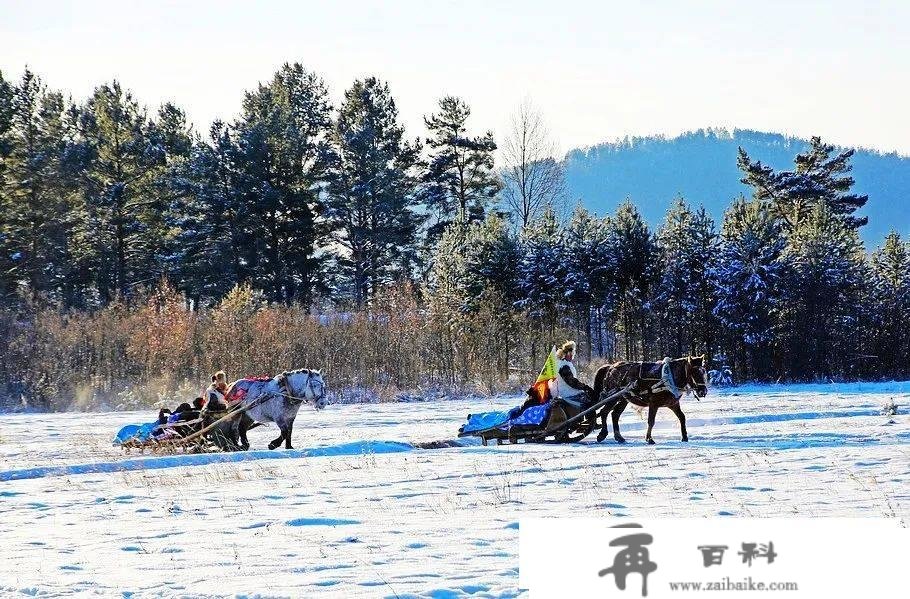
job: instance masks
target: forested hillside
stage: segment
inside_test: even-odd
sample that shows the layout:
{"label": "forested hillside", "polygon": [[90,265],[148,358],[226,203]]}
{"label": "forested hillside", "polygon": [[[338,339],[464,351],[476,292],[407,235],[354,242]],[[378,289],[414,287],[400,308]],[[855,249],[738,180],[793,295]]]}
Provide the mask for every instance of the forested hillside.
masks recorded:
{"label": "forested hillside", "polygon": [[[775,168],[787,168],[795,154],[806,150],[810,145],[808,140],[771,133],[743,130],[706,129],[688,133],[675,137],[638,137],[571,151],[566,155],[565,166],[568,197],[581,200],[587,208],[599,214],[611,212],[627,197],[638,205],[649,224],[657,225],[675,197],[681,195],[694,204],[704,204],[714,219],[720,219],[732,199],[742,194],[748,196],[751,190],[740,182],[741,176],[736,166],[737,149],[741,147]],[[892,227],[903,235],[910,233],[910,157],[858,149],[852,160],[857,192],[868,195],[870,200],[860,213],[869,216],[869,224],[860,231],[862,239],[870,244],[878,245]]]}

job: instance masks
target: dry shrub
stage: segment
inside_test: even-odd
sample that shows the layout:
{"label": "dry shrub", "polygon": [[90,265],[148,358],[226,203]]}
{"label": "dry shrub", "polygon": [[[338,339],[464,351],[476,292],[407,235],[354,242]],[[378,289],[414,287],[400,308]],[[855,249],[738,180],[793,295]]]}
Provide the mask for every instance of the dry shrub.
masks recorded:
{"label": "dry shrub", "polygon": [[27,316],[0,311],[0,393],[18,403],[20,396],[33,406],[48,410],[139,407],[187,400],[201,393],[213,369],[226,369],[229,378],[274,374],[283,370],[304,367],[324,369],[331,393],[341,401],[388,401],[403,396],[443,396],[458,392],[499,392],[525,389],[536,374],[551,344],[569,338],[570,332],[552,328],[545,333],[493,294],[482,297],[474,314],[450,313],[425,308],[411,284],[387,288],[366,310],[315,315],[298,306],[270,306],[251,286],[236,286],[215,308],[193,311],[184,297],[166,282],[128,303],[116,302],[94,312],[61,313],[49,308]]}

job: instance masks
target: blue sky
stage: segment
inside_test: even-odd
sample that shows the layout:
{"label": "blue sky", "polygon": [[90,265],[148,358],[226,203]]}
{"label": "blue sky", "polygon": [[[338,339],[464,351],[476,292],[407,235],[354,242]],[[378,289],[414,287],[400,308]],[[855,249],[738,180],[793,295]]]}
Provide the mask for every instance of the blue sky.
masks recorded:
{"label": "blue sky", "polygon": [[36,2],[0,0],[0,67],[6,76],[18,77],[26,63],[53,87],[69,90],[80,100],[96,85],[116,77],[152,107],[168,99],[185,108],[196,126],[204,129],[213,118],[231,119],[239,109],[242,91],[267,78],[284,61],[299,61],[325,78],[336,100],[354,78],[375,74],[389,82],[411,136],[424,135],[422,120],[442,94],[462,95],[472,105],[474,127],[504,134],[511,113],[527,97],[543,114],[563,150],[629,135],[678,132],[708,126],[746,127],[808,136],[816,133],[837,143],[910,153],[910,2],[657,1],[591,2],[564,0],[546,2],[400,1],[129,2],[125,1]]}

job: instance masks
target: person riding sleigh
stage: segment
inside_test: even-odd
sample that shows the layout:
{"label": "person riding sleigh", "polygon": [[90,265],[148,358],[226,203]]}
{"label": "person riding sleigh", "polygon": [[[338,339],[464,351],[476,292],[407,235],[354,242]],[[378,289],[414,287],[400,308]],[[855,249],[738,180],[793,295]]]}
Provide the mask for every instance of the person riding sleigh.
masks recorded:
{"label": "person riding sleigh", "polygon": [[206,389],[205,394],[206,409],[209,411],[222,411],[228,409],[228,403],[226,399],[228,388],[226,380],[226,375],[224,371],[219,370],[212,377],[210,386]]}
{"label": "person riding sleigh", "polygon": [[593,388],[577,379],[577,370],[574,359],[577,344],[573,341],[568,341],[556,352],[557,364],[557,375],[555,380],[557,396],[566,401],[585,403],[592,401],[594,392]]}
{"label": "person riding sleigh", "polygon": [[546,403],[555,396],[572,403],[586,404],[594,400],[594,389],[577,378],[577,369],[574,362],[576,343],[572,341],[567,341],[551,355],[536,383],[527,390],[528,400],[520,407],[520,411],[524,411],[528,407]]}

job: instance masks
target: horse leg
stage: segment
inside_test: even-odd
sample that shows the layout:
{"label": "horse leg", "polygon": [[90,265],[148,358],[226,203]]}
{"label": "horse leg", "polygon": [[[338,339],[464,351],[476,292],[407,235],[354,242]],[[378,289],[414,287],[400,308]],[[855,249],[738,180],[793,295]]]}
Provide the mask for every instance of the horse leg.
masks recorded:
{"label": "horse leg", "polygon": [[607,414],[616,406],[620,399],[616,399],[616,400],[609,402],[603,407],[599,413],[599,417],[601,420],[601,424],[602,428],[598,434],[597,439],[598,443],[602,442],[607,436],[609,432]]}
{"label": "horse leg", "polygon": [[655,423],[658,406],[654,403],[649,403],[648,414],[648,424],[646,436],[646,442],[649,444],[656,444],[652,437],[652,430]]}
{"label": "horse leg", "polygon": [[607,436],[609,432],[608,419],[608,414],[611,408],[605,408],[599,413],[599,417],[601,420],[601,429],[597,436],[596,441],[599,443],[603,441]]}
{"label": "horse leg", "polygon": [[617,443],[625,443],[625,440],[620,433],[619,426],[619,419],[621,414],[628,405],[628,401],[624,400],[620,400],[611,412],[611,416],[613,425],[614,437]]}
{"label": "horse leg", "polygon": [[244,451],[248,450],[250,446],[247,436],[247,432],[252,421],[246,414],[242,414],[240,418],[238,433],[239,433],[240,445]]}
{"label": "horse leg", "polygon": [[679,419],[682,439],[680,439],[684,442],[688,442],[688,438],[686,426],[686,418],[679,404],[674,405],[671,409],[678,418]]}
{"label": "horse leg", "polygon": [[279,424],[279,429],[281,433],[279,437],[275,439],[268,444],[268,448],[271,450],[278,448],[284,440],[285,434],[285,430],[282,425]]}
{"label": "horse leg", "polygon": [[292,418],[287,421],[286,427],[283,432],[285,439],[285,449],[293,449],[291,442],[292,431],[293,427],[294,419]]}

